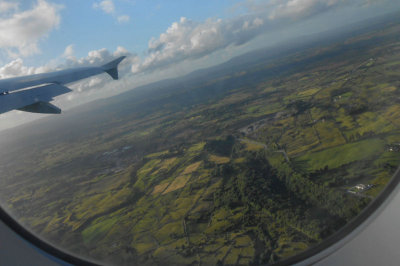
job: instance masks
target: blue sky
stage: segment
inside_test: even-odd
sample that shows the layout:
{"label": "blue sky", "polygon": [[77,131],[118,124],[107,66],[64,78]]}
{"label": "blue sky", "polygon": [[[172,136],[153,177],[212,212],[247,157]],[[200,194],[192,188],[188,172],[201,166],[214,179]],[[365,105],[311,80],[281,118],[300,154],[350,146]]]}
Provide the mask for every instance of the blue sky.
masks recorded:
{"label": "blue sky", "polygon": [[[197,69],[220,63],[240,54],[257,48],[274,45],[280,42],[345,25],[371,17],[400,10],[400,1],[385,0],[181,0],[45,0],[0,0],[0,78],[6,78],[52,71],[56,69],[86,65],[100,65],[118,56],[125,55],[129,56],[120,65],[121,79],[115,82],[105,75],[85,80],[70,86],[74,92],[57,98],[55,104],[67,111],[77,105],[100,98],[108,97],[156,80],[174,77],[185,74]],[[14,111],[0,116],[0,130],[41,116]]]}
{"label": "blue sky", "polygon": [[[181,17],[187,17],[197,21],[203,21],[210,17],[227,18],[238,14],[238,10],[235,11],[230,8],[240,1],[234,1],[230,0],[218,1],[181,0],[169,1],[145,1],[114,0],[115,14],[109,14],[93,6],[102,1],[95,1],[70,0],[66,1],[51,1],[61,6],[60,11],[61,20],[58,29],[51,32],[45,41],[42,42],[41,48],[44,52],[37,56],[27,59],[28,62],[34,65],[38,65],[42,64],[64,52],[65,47],[73,43],[77,57],[85,57],[89,51],[103,48],[114,50],[119,46],[127,47],[133,52],[140,54],[145,53],[148,42],[152,37],[157,37],[167,29],[170,25]],[[117,17],[123,15],[129,16],[129,21],[121,23],[118,22]]]}

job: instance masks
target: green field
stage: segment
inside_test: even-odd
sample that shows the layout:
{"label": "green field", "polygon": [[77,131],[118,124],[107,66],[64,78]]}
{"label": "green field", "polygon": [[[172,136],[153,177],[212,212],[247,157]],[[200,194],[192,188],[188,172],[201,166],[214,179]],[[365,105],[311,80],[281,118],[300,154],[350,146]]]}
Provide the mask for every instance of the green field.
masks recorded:
{"label": "green field", "polygon": [[305,160],[310,167],[309,170],[313,171],[324,168],[326,165],[330,168],[337,168],[341,166],[355,161],[359,161],[368,160],[378,156],[385,151],[385,141],[378,139],[369,139],[367,140],[363,140],[358,142],[340,145],[317,152],[311,152],[304,155],[300,157],[300,160]]}

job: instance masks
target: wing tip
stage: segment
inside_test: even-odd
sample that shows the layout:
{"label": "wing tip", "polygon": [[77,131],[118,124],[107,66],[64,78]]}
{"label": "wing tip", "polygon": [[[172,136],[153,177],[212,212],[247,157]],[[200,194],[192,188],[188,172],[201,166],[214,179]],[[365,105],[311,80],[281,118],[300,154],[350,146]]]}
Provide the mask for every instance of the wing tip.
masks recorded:
{"label": "wing tip", "polygon": [[118,78],[118,70],[117,68],[120,62],[126,58],[126,56],[122,56],[102,66],[102,69],[107,73],[115,80],[119,79]]}

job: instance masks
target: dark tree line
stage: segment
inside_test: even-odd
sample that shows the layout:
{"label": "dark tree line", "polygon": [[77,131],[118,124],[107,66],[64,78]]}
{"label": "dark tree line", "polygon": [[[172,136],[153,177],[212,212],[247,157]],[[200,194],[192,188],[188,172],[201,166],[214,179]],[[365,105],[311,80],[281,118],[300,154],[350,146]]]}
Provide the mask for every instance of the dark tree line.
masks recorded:
{"label": "dark tree line", "polygon": [[222,165],[214,165],[213,174],[223,178],[222,186],[214,193],[214,205],[216,209],[223,208],[234,209],[239,207],[243,208],[243,221],[235,226],[241,228],[246,227],[257,228],[253,233],[265,247],[265,252],[256,263],[272,262],[277,255],[271,251],[277,247],[282,232],[288,232],[305,242],[310,244],[324,238],[333,233],[356,215],[368,203],[368,199],[349,197],[345,193],[323,185],[315,183],[306,174],[296,172],[289,163],[284,162],[277,168],[272,167],[267,158],[266,152],[262,150],[257,152],[244,152],[245,161],[240,164],[231,163]]}

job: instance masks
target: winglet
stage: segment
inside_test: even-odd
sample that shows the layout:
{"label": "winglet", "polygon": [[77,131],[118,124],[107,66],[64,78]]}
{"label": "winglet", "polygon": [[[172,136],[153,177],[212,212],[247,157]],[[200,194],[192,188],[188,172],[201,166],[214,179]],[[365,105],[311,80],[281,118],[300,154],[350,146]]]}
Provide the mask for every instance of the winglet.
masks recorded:
{"label": "winglet", "polygon": [[115,80],[119,79],[118,78],[118,72],[117,68],[118,64],[127,56],[122,56],[100,67],[105,71]]}

